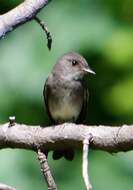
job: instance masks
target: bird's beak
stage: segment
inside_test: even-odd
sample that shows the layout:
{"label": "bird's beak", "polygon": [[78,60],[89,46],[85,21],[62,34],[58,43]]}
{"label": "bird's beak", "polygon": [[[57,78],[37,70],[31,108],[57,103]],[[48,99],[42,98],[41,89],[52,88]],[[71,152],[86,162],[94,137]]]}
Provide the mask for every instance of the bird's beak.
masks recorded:
{"label": "bird's beak", "polygon": [[83,71],[89,73],[96,75],[94,74],[96,74],[92,69],[88,68],[83,68]]}

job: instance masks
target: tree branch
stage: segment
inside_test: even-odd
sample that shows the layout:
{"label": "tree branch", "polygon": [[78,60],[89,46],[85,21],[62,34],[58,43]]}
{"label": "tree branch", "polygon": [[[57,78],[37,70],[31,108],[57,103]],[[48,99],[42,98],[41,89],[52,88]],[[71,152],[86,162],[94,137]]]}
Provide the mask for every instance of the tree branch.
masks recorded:
{"label": "tree branch", "polygon": [[46,25],[43,21],[38,18],[40,17],[35,16],[34,19],[41,27],[45,33],[47,38],[47,46],[49,50],[51,50],[52,40],[52,36],[48,29]]}
{"label": "tree branch", "polygon": [[40,163],[42,174],[43,172],[43,175],[48,187],[48,190],[57,190],[57,188],[53,177],[50,170],[48,163],[47,157],[44,152],[42,152],[39,148],[37,152],[38,154],[38,159]]}
{"label": "tree branch", "polygon": [[93,137],[93,142],[90,144],[91,148],[96,149],[104,150],[110,152],[128,151],[133,149],[133,125],[127,126],[129,125],[124,125],[120,127],[100,126],[92,126],[78,125],[69,123],[65,123],[61,125],[43,128],[39,126],[29,126],[18,124],[15,123],[13,126],[10,126],[10,123],[7,123],[3,125],[0,125],[0,149],[5,148],[20,148],[32,150],[37,150],[37,147],[40,147],[41,149],[48,150],[62,149],[65,147],[70,146],[74,148],[82,148],[82,142],[84,139],[85,135],[91,133]]}
{"label": "tree branch", "polygon": [[93,139],[92,134],[87,134],[84,140],[83,141],[83,151],[82,166],[82,171],[83,179],[85,184],[86,190],[92,190],[92,186],[90,182],[89,175],[88,159],[89,147],[89,146]]}
{"label": "tree branch", "polygon": [[4,37],[7,32],[11,32],[13,30],[18,26],[23,24],[28,21],[29,21],[34,18],[34,17],[40,10],[41,9],[45,6],[51,1],[49,0],[25,0],[25,1],[15,8],[8,12],[2,15],[0,15],[0,38]]}
{"label": "tree branch", "polygon": [[12,187],[5,184],[0,183],[0,190],[16,190],[16,189]]}

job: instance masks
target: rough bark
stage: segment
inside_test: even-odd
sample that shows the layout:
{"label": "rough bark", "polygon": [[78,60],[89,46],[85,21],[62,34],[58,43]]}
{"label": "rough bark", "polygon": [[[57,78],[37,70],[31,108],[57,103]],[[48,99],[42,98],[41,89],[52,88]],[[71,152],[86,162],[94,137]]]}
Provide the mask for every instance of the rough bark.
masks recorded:
{"label": "rough bark", "polygon": [[14,126],[10,126],[10,125],[11,124],[7,123],[0,126],[0,149],[7,148],[21,148],[30,150],[34,150],[36,151],[38,147],[42,149],[50,150],[61,149],[65,147],[70,146],[74,148],[82,148],[82,142],[84,139],[86,135],[91,133],[93,137],[93,141],[90,145],[91,148],[96,149],[102,150],[110,152],[128,151],[133,149],[133,125],[127,126],[129,125],[124,125],[119,127],[103,126],[94,126],[78,125],[70,123],[65,123],[61,125],[48,127],[42,128],[44,127],[36,126],[29,126],[21,124],[15,124]]}

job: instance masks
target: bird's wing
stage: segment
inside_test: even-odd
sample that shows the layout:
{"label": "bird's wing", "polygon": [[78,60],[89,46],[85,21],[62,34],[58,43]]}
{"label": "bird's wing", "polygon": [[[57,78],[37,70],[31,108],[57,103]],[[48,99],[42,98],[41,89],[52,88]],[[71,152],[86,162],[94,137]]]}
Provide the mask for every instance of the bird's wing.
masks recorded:
{"label": "bird's wing", "polygon": [[45,104],[46,110],[50,119],[52,122],[53,124],[54,122],[54,121],[52,117],[51,116],[49,109],[48,103],[48,99],[49,95],[47,94],[50,94],[49,90],[50,92],[50,88],[48,86],[48,79],[47,77],[45,84],[44,83],[43,95]]}
{"label": "bird's wing", "polygon": [[81,111],[77,121],[77,123],[85,123],[86,116],[88,111],[88,107],[89,95],[89,91],[85,84],[83,84],[84,86],[84,92],[83,103]]}

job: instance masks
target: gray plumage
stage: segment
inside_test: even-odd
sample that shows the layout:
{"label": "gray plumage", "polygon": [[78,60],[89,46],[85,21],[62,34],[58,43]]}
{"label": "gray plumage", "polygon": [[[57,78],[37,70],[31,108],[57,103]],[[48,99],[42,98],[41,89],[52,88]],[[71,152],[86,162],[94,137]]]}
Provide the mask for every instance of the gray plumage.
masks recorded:
{"label": "gray plumage", "polygon": [[[84,123],[83,122],[84,120],[86,115],[88,100],[88,90],[85,84],[84,77],[87,73],[91,73],[95,74],[90,68],[87,63],[87,62],[82,56],[77,53],[73,52],[71,52],[62,56],[57,62],[53,68],[52,72],[51,73],[48,77],[45,84],[43,93],[47,111],[51,120],[53,124],[60,124],[64,122]],[[71,148],[67,150],[55,151],[53,155],[54,158],[57,159],[63,156],[68,159],[72,160],[74,154]]]}

